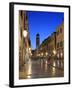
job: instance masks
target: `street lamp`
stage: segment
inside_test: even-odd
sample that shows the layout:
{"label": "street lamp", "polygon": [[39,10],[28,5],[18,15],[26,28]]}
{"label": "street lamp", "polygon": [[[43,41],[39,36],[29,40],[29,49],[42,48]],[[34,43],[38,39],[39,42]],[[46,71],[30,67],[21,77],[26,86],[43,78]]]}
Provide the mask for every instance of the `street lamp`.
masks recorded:
{"label": "street lamp", "polygon": [[53,54],[56,55],[56,50],[53,50]]}
{"label": "street lamp", "polygon": [[46,56],[48,55],[47,51],[46,54],[45,52]]}
{"label": "street lamp", "polygon": [[41,56],[43,56],[43,53],[41,53]]}
{"label": "street lamp", "polygon": [[29,51],[31,51],[31,48],[29,48]]}
{"label": "street lamp", "polygon": [[[26,49],[25,47],[26,51],[25,52],[24,50],[22,51],[27,53],[23,54],[23,56],[26,64],[26,60],[30,59],[29,58],[28,49],[28,45]],[[27,30],[23,30],[23,36],[25,39],[25,43],[27,43],[27,42],[26,38],[28,33]]]}
{"label": "street lamp", "polygon": [[25,29],[23,32],[24,39],[25,38],[26,38],[28,33]]}

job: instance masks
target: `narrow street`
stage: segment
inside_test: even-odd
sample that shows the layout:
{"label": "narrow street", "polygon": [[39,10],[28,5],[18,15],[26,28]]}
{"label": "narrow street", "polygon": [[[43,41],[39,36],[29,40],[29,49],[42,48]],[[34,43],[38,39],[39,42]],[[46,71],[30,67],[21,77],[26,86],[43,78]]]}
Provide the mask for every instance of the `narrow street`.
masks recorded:
{"label": "narrow street", "polygon": [[28,79],[32,78],[30,79],[35,78],[48,78],[52,77],[50,78],[57,77],[63,77],[64,75],[63,63],[58,61],[56,63],[55,61],[57,60],[55,60],[50,63],[46,60],[44,59],[45,60],[41,59],[37,59],[39,60],[29,60],[21,69],[19,73],[19,79]]}
{"label": "narrow street", "polygon": [[39,12],[33,11],[26,11],[20,10],[19,13],[19,28],[20,26],[19,31],[19,79],[25,79],[46,78],[63,77],[64,75],[64,13],[62,12],[41,12],[37,11]]}

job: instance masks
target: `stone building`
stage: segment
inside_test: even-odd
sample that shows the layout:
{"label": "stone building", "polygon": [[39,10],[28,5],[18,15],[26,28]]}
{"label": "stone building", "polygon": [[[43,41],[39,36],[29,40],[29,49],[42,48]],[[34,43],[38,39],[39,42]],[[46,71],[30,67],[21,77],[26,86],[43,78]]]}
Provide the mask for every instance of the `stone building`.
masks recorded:
{"label": "stone building", "polygon": [[31,46],[30,37],[29,37],[28,24],[28,19],[27,12],[25,11],[20,10],[19,13],[19,65],[21,68],[22,64],[23,66],[26,61],[27,60],[26,55],[30,55],[28,54],[30,49],[29,49]]}
{"label": "stone building", "polygon": [[62,24],[57,28],[56,33],[56,45],[57,57],[60,58],[64,58],[64,22],[62,22]]}
{"label": "stone building", "polygon": [[58,27],[55,32],[54,32],[44,40],[41,44],[38,49],[39,52],[38,53],[39,56],[46,56],[47,55],[52,57],[56,56],[56,58],[64,58],[64,22],[61,22],[63,23],[59,26]]}

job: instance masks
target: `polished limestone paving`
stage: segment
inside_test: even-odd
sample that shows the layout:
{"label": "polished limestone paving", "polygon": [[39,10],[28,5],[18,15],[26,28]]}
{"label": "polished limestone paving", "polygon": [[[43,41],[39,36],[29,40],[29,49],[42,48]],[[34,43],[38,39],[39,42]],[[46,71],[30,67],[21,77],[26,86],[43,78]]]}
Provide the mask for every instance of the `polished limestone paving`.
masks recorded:
{"label": "polished limestone paving", "polygon": [[46,60],[41,60],[43,59],[39,60],[30,60],[25,64],[24,65],[19,71],[19,79],[28,79],[41,78],[50,78],[59,77],[63,77],[64,75],[63,63],[62,65],[61,62],[57,62],[53,61],[50,63]]}

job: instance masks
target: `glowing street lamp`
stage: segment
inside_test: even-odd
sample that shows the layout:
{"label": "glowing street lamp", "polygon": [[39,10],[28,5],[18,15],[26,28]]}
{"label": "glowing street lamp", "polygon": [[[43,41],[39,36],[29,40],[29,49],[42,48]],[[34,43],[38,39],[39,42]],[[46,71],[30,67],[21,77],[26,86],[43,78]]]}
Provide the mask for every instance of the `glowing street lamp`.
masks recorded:
{"label": "glowing street lamp", "polygon": [[48,55],[47,51],[46,54],[45,52],[46,56]]}
{"label": "glowing street lamp", "polygon": [[23,32],[24,39],[25,38],[26,38],[28,33],[25,29]]}
{"label": "glowing street lamp", "polygon": [[29,48],[29,51],[31,51],[31,48]]}
{"label": "glowing street lamp", "polygon": [[53,54],[56,55],[56,50],[53,50]]}
{"label": "glowing street lamp", "polygon": [[[29,59],[29,55],[28,51],[29,53],[28,49],[28,45],[27,44],[26,51],[26,52],[24,56],[23,55],[25,62],[26,63],[27,63]],[[27,39],[26,38],[28,33],[27,30],[23,30],[23,36],[25,40],[25,43],[27,43]],[[24,49],[23,52],[25,52]]]}
{"label": "glowing street lamp", "polygon": [[43,56],[43,53],[41,53],[41,56]]}

